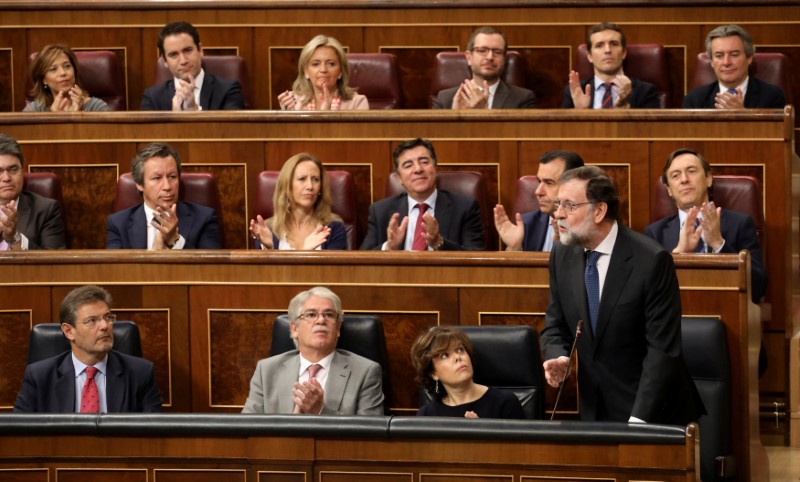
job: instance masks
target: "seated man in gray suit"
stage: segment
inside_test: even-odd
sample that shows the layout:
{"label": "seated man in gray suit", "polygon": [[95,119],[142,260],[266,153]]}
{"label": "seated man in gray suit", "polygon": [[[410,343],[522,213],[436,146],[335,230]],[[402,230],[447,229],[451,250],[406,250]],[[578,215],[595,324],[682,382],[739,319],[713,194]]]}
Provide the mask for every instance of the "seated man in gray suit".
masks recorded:
{"label": "seated man in gray suit", "polygon": [[259,360],[250,383],[250,392],[241,413],[292,414],[379,415],[383,414],[382,374],[380,365],[372,361],[345,350],[336,349],[343,315],[340,298],[326,287],[314,287],[295,296],[288,306],[291,335],[298,349]]}
{"label": "seated man in gray suit", "polygon": [[474,31],[469,39],[465,55],[472,72],[472,79],[468,79],[458,86],[440,91],[433,105],[433,109],[510,109],[534,107],[536,100],[534,93],[530,90],[505,83],[501,78],[506,64],[507,40],[504,34],[496,28],[485,26]]}
{"label": "seated man in gray suit", "polygon": [[24,179],[23,170],[24,159],[19,145],[15,138],[0,133],[0,250],[64,249],[66,247],[63,224],[59,205],[57,201],[23,190]]}

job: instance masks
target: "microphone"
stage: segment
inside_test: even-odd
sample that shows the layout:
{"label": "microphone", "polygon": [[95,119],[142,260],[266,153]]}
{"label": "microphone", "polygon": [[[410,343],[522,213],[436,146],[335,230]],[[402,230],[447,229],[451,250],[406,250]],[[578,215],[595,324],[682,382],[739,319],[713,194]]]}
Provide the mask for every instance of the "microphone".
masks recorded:
{"label": "microphone", "polygon": [[560,385],[554,405],[550,420],[553,421],[556,414],[557,408],[563,389],[570,374],[572,361],[578,339],[582,333],[583,321],[579,320],[577,324],[576,331],[573,343],[570,351],[568,364],[566,373]]}

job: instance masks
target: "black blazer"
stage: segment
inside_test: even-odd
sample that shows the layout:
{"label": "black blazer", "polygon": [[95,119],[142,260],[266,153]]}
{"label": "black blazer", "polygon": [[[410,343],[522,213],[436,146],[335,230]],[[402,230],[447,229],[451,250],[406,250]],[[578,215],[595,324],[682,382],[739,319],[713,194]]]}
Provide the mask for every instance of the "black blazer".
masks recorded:
{"label": "black blazer", "polygon": [[524,235],[522,245],[522,251],[542,251],[544,246],[551,217],[537,209],[536,211],[525,213],[521,216],[524,226]]}
{"label": "black blazer", "polygon": [[[244,98],[239,81],[222,79],[206,71],[200,95],[200,104],[203,110],[244,110]],[[140,110],[153,110],[172,111],[172,100],[175,94],[174,78],[169,80],[159,85],[153,86],[146,89],[140,106]]]}
{"label": "black blazer", "polygon": [[654,241],[618,223],[619,231],[611,256],[601,298],[596,334],[591,330],[584,280],[584,250],[581,246],[556,243],[549,258],[550,298],[541,337],[544,360],[568,355],[578,320],[584,320],[584,330],[577,343],[580,414],[583,420],[628,422],[630,415],[650,423],[687,424],[704,412],[699,396],[683,359],[681,337],[681,303],[678,283],[672,256]]}
{"label": "black blazer", "polygon": [[[67,351],[59,355],[26,366],[23,382],[14,406],[13,412],[46,413],[75,413],[75,379],[71,351]],[[106,384],[106,398],[108,412],[161,412],[162,399],[156,384],[154,366],[150,361],[141,358],[130,356],[113,350],[108,353]]]}
{"label": "black blazer", "polygon": [[[780,87],[760,80],[750,75],[743,104],[745,108],[783,108],[786,104],[786,99],[784,93]],[[715,98],[717,93],[719,93],[719,83],[716,81],[705,86],[699,87],[688,92],[684,98],[683,103],[683,108],[694,108],[699,109],[715,107]]]}
{"label": "black blazer", "polygon": [[[483,231],[480,214],[480,209],[477,200],[454,193],[442,190],[438,190],[435,212],[435,217],[439,224],[440,233],[444,241],[441,250],[484,250]],[[380,249],[387,240],[386,232],[391,216],[395,213],[399,213],[401,222],[404,216],[408,216],[408,196],[406,192],[402,194],[382,200],[372,204],[369,209],[368,232],[359,249]]]}
{"label": "black blazer", "polygon": [[[629,76],[632,84],[632,89],[629,101],[630,108],[660,108],[661,106],[657,89],[653,84],[639,80]],[[574,104],[571,95],[569,84],[564,88],[564,95],[561,108],[574,108]],[[594,90],[593,83],[594,77],[581,81],[581,88],[585,89],[586,85],[592,84],[591,92],[590,109],[594,101]]]}
{"label": "black blazer", "polygon": [[19,203],[17,207],[17,230],[28,238],[28,249],[66,249],[65,230],[58,202],[28,191],[21,191],[19,199]]}
{"label": "black blazer", "polygon": [[[189,202],[179,201],[176,207],[177,215],[179,220],[178,229],[180,234],[186,241],[183,249],[220,249],[221,245],[218,222],[215,212],[212,208]],[[143,204],[138,205],[115,213],[107,217],[107,234],[106,249],[147,249],[147,222]]]}
{"label": "black blazer", "polygon": [[[751,217],[743,213],[722,209],[720,217],[720,231],[725,241],[721,253],[737,253],[745,248],[750,252],[752,281],[751,293],[753,302],[758,303],[765,294],[768,282],[763,262],[762,255],[756,232],[755,223]],[[678,245],[680,226],[679,214],[664,218],[649,225],[645,229],[645,234],[655,240],[670,252]]]}
{"label": "black blazer", "polygon": [[[530,90],[505,83],[504,81],[500,80],[493,100],[492,109],[508,109],[531,108],[535,107],[536,99],[535,94]],[[461,85],[439,91],[432,107],[434,109],[451,109],[455,95]]]}

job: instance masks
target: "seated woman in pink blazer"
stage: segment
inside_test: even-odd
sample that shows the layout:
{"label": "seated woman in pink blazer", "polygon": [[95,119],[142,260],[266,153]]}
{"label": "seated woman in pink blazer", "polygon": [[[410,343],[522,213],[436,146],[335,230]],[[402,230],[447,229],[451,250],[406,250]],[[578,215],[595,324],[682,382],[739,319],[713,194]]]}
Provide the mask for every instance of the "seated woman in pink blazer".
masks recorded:
{"label": "seated woman in pink blazer", "polygon": [[298,78],[294,81],[292,91],[286,91],[277,96],[281,110],[369,110],[368,99],[363,95],[357,94],[355,89],[348,87],[350,68],[342,46],[335,38],[319,34],[303,47],[298,63]]}

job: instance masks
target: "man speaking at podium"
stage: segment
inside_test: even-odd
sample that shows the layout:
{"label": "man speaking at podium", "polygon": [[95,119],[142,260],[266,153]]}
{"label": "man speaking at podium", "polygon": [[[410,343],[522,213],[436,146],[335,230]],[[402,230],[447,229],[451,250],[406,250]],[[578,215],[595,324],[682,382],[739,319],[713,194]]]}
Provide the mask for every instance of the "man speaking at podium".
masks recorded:
{"label": "man speaking at podium", "polygon": [[581,420],[592,421],[645,422],[685,425],[697,419],[702,409],[702,403],[686,368],[682,353],[681,334],[681,303],[678,283],[671,255],[651,239],[631,230],[618,221],[619,201],[614,185],[608,176],[597,166],[587,166],[567,171],[560,177],[558,194],[554,204],[560,240],[554,247],[550,257],[550,298],[541,339],[546,379],[551,386],[558,387],[563,380],[570,361],[568,357],[579,320],[583,321],[583,335],[578,335],[577,344]]}

